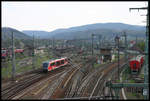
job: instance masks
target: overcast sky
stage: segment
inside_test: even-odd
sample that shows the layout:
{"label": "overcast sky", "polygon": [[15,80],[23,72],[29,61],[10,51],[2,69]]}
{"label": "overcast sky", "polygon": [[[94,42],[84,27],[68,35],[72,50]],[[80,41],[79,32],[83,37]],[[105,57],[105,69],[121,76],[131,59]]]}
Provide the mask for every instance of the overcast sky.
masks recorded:
{"label": "overcast sky", "polygon": [[1,2],[2,4],[2,19],[1,17],[2,23],[2,27],[9,27],[14,28],[21,31],[24,30],[38,30],[51,31],[60,28],[67,28],[75,26],[79,26],[88,24],[101,23],[114,22],[118,22],[135,25],[145,25],[143,21],[147,20],[145,16],[140,16],[146,14],[146,10],[140,10],[139,12],[136,10],[129,12],[129,8],[138,7],[145,7],[147,6],[147,2]]}

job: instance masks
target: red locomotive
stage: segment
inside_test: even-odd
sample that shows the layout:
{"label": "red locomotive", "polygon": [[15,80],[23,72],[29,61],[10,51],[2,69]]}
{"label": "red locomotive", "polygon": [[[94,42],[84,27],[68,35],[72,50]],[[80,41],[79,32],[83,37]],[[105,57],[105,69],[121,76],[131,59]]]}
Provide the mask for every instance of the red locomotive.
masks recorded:
{"label": "red locomotive", "polygon": [[43,62],[43,71],[50,71],[60,67],[64,66],[68,64],[68,60],[67,57],[62,58],[53,60],[48,60],[50,61]]}
{"label": "red locomotive", "polygon": [[136,57],[132,58],[129,62],[131,73],[135,73],[139,72],[139,71],[143,65],[144,61],[144,55],[139,55]]}
{"label": "red locomotive", "polygon": [[1,51],[1,55],[2,59],[7,59],[5,58],[9,55],[7,50],[2,49]]}

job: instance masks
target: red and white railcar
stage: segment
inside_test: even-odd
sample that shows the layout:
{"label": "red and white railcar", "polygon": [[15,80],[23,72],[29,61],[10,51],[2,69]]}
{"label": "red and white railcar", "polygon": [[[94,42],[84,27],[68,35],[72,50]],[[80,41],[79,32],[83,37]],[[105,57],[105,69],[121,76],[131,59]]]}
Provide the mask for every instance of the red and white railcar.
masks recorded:
{"label": "red and white railcar", "polygon": [[59,68],[68,64],[68,60],[67,57],[63,57],[63,58],[52,60],[47,61],[43,62],[43,70],[45,71],[49,71],[53,70],[57,68]]}
{"label": "red and white railcar", "polygon": [[139,55],[135,57],[131,59],[130,59],[129,63],[131,71],[132,72],[138,72],[141,68],[143,65],[144,59],[144,55]]}
{"label": "red and white railcar", "polygon": [[15,53],[23,53],[24,51],[24,49],[15,49]]}

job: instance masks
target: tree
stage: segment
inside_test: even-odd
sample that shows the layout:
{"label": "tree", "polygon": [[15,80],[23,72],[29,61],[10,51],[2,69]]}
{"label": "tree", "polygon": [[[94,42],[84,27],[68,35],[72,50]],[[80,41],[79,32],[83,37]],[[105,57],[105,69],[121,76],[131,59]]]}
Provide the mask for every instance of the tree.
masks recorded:
{"label": "tree", "polygon": [[143,51],[145,50],[145,43],[146,42],[142,41],[138,43],[137,42],[137,46]]}

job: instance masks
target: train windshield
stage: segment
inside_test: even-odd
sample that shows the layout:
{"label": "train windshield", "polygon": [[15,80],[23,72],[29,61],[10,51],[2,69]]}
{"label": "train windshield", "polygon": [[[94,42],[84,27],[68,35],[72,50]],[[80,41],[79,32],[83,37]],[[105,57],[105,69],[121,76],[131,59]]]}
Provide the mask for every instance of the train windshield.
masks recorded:
{"label": "train windshield", "polygon": [[43,63],[43,67],[46,68],[48,67],[48,63]]}
{"label": "train windshield", "polygon": [[6,53],[6,50],[2,50],[1,53]]}
{"label": "train windshield", "polygon": [[136,62],[134,65],[134,68],[136,68]]}

